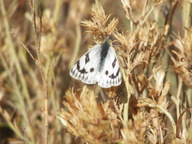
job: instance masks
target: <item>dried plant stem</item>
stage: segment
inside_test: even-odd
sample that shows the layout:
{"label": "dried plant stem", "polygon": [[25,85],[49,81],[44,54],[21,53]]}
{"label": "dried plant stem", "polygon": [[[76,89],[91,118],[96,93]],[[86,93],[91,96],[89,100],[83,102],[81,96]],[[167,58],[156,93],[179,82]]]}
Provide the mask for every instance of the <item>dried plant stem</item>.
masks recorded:
{"label": "dried plant stem", "polygon": [[176,7],[177,7],[178,1],[177,0],[175,1],[171,1],[171,5],[170,10],[166,19],[165,25],[165,29],[164,34],[166,37],[168,35],[171,29],[172,21]]}
{"label": "dried plant stem", "polygon": [[[33,27],[34,36],[35,44],[35,48],[37,56],[38,68],[40,72],[41,77],[43,84],[44,101],[44,130],[43,139],[43,143],[46,144],[48,143],[48,91],[47,78],[45,76],[45,72],[43,70],[42,62],[41,58],[40,47],[40,41],[41,35],[38,36],[37,34],[36,23],[36,19],[35,6],[35,2],[37,1],[33,0],[33,2],[30,0],[29,0],[29,4],[31,11],[32,15],[33,15],[32,19]],[[41,33],[41,25],[42,27],[41,17],[40,19],[40,35]]]}
{"label": "dried plant stem", "polygon": [[[153,11],[155,7],[154,5],[146,15],[145,13],[145,16],[142,21],[140,21],[139,25],[135,31],[137,34],[139,30],[143,25],[146,21],[149,16]],[[144,14],[143,15],[144,17]]]}
{"label": "dried plant stem", "polygon": [[127,97],[127,101],[124,105],[123,118],[124,122],[123,120],[124,126],[126,128],[127,128],[128,120],[128,114],[129,104],[130,96],[128,93]]}
{"label": "dried plant stem", "polygon": [[23,46],[30,56],[35,62],[36,65],[37,63],[37,62],[35,58],[28,48],[26,47],[24,43],[17,39],[17,37],[13,34],[11,35]]}
{"label": "dried plant stem", "polygon": [[178,86],[176,98],[176,106],[177,116],[177,120],[179,118],[180,114],[180,100],[181,102],[180,98],[182,86],[182,82],[183,82],[181,77],[179,75],[178,77]]}
{"label": "dried plant stem", "polygon": [[122,74],[124,79],[127,92],[127,101],[124,105],[123,116],[123,123],[125,128],[127,128],[128,124],[127,126],[128,122],[128,115],[129,111],[128,113],[129,107],[129,102],[131,95],[131,88],[129,87],[131,87],[129,83],[128,77],[126,75],[124,71],[122,71]]}
{"label": "dried plant stem", "polygon": [[[191,23],[190,20],[191,6],[191,4],[186,2],[187,3],[183,3],[183,16],[182,16],[184,24],[184,27],[189,28],[190,28]],[[187,33],[186,31],[184,38],[185,36],[186,38]]]}
{"label": "dried plant stem", "polygon": [[65,1],[63,0],[56,0],[56,4],[55,5],[53,18],[56,25],[57,25],[60,15],[58,14],[60,14],[59,10],[60,11],[62,3]]}
{"label": "dried plant stem", "polygon": [[72,51],[74,51],[69,65],[69,70],[71,68],[75,61],[77,57],[79,51],[81,39],[81,29],[79,25],[76,25],[76,34],[77,36],[74,50]]}
{"label": "dried plant stem", "polygon": [[22,85],[23,90],[24,94],[23,96],[25,97],[28,105],[29,110],[33,109],[32,108],[31,102],[30,101],[29,94],[26,82],[24,78],[24,75],[22,71],[21,66],[17,58],[17,56],[13,42],[11,36],[10,32],[10,28],[7,16],[5,9],[3,0],[0,0],[0,5],[1,9],[0,7],[3,16],[3,20],[7,39],[6,40],[8,41],[6,41],[9,46],[10,50],[10,57],[12,57],[14,63],[18,74],[19,75],[18,77]]}
{"label": "dried plant stem", "polygon": [[[177,84],[176,77],[175,73],[173,73],[171,68],[169,66],[170,57],[169,57],[168,53],[164,53],[162,62],[163,64],[162,68],[166,71],[167,71],[166,78],[164,79],[169,80],[171,80],[172,88],[171,86],[170,92],[174,95],[176,95],[176,93],[175,89],[177,89]],[[164,31],[164,35],[167,36],[167,41],[170,41],[171,39],[171,37],[169,36],[172,31],[172,26],[173,16],[175,12],[178,2],[179,1],[171,1],[171,4],[169,12],[166,18]]]}
{"label": "dried plant stem", "polygon": [[187,88],[186,92],[185,90],[185,95],[186,93],[188,103],[191,104],[192,102],[191,95],[192,97],[192,89],[191,88]]}
{"label": "dried plant stem", "polygon": [[154,9],[155,7],[154,5],[146,15],[143,20],[144,21],[140,21],[142,22],[140,23],[138,28],[140,28],[145,22]]}
{"label": "dried plant stem", "polygon": [[146,13],[147,8],[148,0],[146,0],[143,7],[142,11],[142,15],[140,16],[144,17]]}

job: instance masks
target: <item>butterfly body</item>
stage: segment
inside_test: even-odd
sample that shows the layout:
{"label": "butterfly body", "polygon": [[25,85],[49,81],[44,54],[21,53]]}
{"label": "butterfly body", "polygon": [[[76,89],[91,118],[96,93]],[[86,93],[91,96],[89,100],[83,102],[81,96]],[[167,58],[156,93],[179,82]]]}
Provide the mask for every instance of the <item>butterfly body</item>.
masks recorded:
{"label": "butterfly body", "polygon": [[99,71],[101,71],[104,65],[105,59],[108,53],[110,47],[110,43],[109,45],[108,41],[105,41],[105,42],[101,44],[101,47],[100,58]]}
{"label": "butterfly body", "polygon": [[121,84],[122,78],[120,70],[119,65],[115,51],[108,41],[108,39],[106,39],[103,43],[99,44],[96,45],[84,54],[75,64],[72,68],[70,72],[70,75],[74,78],[82,81],[83,82],[87,84],[94,84],[98,83],[98,85],[104,88],[108,88],[112,86],[117,86]]}

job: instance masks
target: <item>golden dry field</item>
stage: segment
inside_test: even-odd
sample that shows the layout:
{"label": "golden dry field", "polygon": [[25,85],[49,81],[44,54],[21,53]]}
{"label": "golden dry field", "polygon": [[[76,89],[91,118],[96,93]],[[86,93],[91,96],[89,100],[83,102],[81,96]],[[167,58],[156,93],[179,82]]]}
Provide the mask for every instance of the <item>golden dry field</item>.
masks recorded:
{"label": "golden dry field", "polygon": [[[0,144],[192,144],[192,31],[192,0],[186,0],[0,0]],[[87,85],[78,80],[72,78],[69,74],[70,70],[77,60],[89,49],[95,45],[104,41],[109,36],[109,43],[114,47],[119,63],[122,76],[122,82],[119,86],[108,88],[103,88],[96,85]]]}

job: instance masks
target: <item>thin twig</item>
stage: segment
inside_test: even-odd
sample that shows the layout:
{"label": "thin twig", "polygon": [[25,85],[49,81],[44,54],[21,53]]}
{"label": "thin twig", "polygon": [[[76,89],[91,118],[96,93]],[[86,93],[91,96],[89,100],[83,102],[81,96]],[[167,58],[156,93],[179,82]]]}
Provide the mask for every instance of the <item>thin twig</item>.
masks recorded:
{"label": "thin twig", "polygon": [[181,77],[179,75],[178,77],[178,86],[176,98],[176,105],[177,117],[178,120],[180,113],[180,100],[181,102],[180,98],[181,94],[182,84],[183,82]]}
{"label": "thin twig", "polygon": [[44,130],[43,139],[43,143],[46,144],[48,143],[48,89],[47,80],[45,76],[45,71],[44,73],[42,64],[40,48],[41,30],[42,24],[41,15],[40,18],[40,27],[39,34],[40,32],[39,36],[37,35],[38,31],[37,33],[36,19],[35,4],[35,0],[33,0],[33,3],[29,0],[29,4],[31,11],[32,15],[33,15],[32,19],[33,27],[34,36],[35,44],[35,48],[37,56],[38,66],[43,84],[44,100]]}
{"label": "thin twig", "polygon": [[17,38],[13,32],[12,35],[22,46],[23,46],[30,56],[35,62],[35,64],[37,64],[37,60],[36,59],[30,51],[29,48],[26,47],[24,43],[17,39]]}

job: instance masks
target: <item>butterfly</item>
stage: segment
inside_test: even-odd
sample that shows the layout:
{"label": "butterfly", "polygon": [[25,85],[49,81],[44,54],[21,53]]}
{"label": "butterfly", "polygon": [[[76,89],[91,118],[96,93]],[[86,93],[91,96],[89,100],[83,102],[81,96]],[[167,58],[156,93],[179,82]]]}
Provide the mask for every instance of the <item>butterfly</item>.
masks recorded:
{"label": "butterfly", "polygon": [[114,49],[110,44],[109,42],[109,38],[107,37],[103,43],[98,44],[94,46],[89,50],[75,63],[70,72],[70,76],[81,81],[86,84],[95,84],[97,83],[100,87],[105,88],[109,88],[113,86],[117,86],[121,84],[122,80],[122,77],[118,61],[115,50]]}

